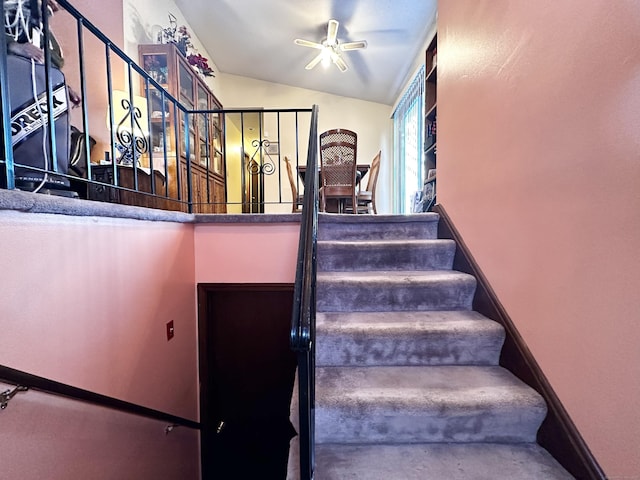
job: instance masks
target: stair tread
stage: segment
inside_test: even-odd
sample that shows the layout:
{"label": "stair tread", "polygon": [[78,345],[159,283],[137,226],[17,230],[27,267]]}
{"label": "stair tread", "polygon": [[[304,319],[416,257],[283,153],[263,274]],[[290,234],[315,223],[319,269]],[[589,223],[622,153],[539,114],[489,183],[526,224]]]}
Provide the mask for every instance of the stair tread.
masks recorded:
{"label": "stair tread", "polygon": [[409,443],[437,443],[441,442],[472,443],[482,442],[518,443],[535,441],[537,429],[547,413],[545,402],[540,395],[503,368],[496,366],[374,366],[370,367],[316,367],[315,433],[316,443],[372,444]]}
{"label": "stair tread", "polygon": [[504,327],[474,311],[455,311],[427,311],[421,312],[409,311],[387,312],[318,312],[316,319],[316,365],[337,366],[414,365],[497,365],[505,334]]}
{"label": "stair tread", "polygon": [[317,272],[317,311],[322,312],[343,311],[419,311],[442,310],[470,310],[476,285],[476,278],[469,274],[447,270],[416,271],[412,270],[382,270],[378,271],[339,271]]}
{"label": "stair tread", "polygon": [[391,270],[398,271],[405,270],[416,271],[451,270],[455,252],[455,243],[451,240],[384,240],[377,239],[373,240],[331,240],[318,242],[318,271],[377,271]]}
{"label": "stair tread", "polygon": [[450,246],[455,247],[455,241],[448,239],[386,239],[374,240],[368,239],[370,240],[318,240],[318,245],[328,246],[330,245],[350,247],[361,249],[361,248],[374,247],[382,248],[386,247],[399,248],[407,247]]}
{"label": "stair tread", "polygon": [[417,239],[436,238],[439,215],[434,213],[426,214],[416,215],[352,215],[330,214],[319,214],[318,240],[339,239],[357,239],[361,240],[411,238]]}
{"label": "stair tread", "polygon": [[387,480],[391,479],[418,480],[428,479],[433,480],[513,480],[568,480],[573,479],[546,450],[534,443],[508,444],[485,443],[479,444],[437,444],[363,445],[325,444],[316,446],[316,467],[314,479],[319,480]]}
{"label": "stair tread", "polygon": [[501,325],[477,312],[466,310],[456,310],[452,311],[409,311],[369,312],[318,312],[316,318],[317,330],[344,331],[345,335],[348,331],[373,330],[384,330],[388,332],[397,332],[410,331],[415,333],[426,332],[451,332],[473,330],[479,334],[485,333],[500,333],[504,331]]}
{"label": "stair tread", "polygon": [[541,396],[504,368],[497,366],[469,366],[447,365],[443,366],[382,366],[348,367],[333,366],[317,368],[316,377],[317,406],[351,403],[368,404],[386,404],[399,402],[405,405],[419,404],[424,405],[453,404],[468,405],[469,403],[478,404],[510,403],[515,401],[537,407],[545,407]]}
{"label": "stair tread", "polygon": [[439,222],[439,215],[433,212],[417,214],[400,215],[394,214],[360,215],[348,215],[321,212],[318,216],[319,224],[326,224],[375,223],[385,224],[388,223],[416,223]]}
{"label": "stair tread", "polygon": [[471,275],[457,271],[445,270],[426,270],[422,271],[402,270],[382,270],[378,271],[327,271],[317,272],[317,281],[352,282],[400,282],[415,283],[423,281],[428,282],[465,281],[475,283],[475,278]]}

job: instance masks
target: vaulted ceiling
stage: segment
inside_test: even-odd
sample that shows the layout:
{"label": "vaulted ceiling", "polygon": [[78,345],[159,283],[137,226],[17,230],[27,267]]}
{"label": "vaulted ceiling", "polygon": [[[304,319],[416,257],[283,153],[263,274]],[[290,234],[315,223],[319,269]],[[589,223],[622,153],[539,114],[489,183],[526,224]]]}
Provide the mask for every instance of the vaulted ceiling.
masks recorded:
{"label": "vaulted ceiling", "polygon": [[[221,72],[232,74],[386,104],[394,102],[416,56],[426,40],[436,17],[437,0],[174,0]],[[321,43],[327,36],[327,22],[333,18],[339,22],[338,41],[343,42],[367,40],[367,49],[342,52],[343,57],[349,68],[343,74],[334,64],[325,68],[320,64],[310,71],[304,68],[317,54],[318,50],[294,45],[294,39],[301,38]]]}

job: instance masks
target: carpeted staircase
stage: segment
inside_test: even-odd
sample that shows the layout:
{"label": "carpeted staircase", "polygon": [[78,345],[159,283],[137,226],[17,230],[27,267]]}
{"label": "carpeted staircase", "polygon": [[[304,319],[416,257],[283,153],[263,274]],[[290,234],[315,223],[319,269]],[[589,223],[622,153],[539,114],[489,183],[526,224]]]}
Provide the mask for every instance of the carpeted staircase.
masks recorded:
{"label": "carpeted staircase", "polygon": [[318,234],[316,414],[316,480],[379,480],[536,479],[545,480],[573,478],[536,442],[536,433],[547,411],[541,396],[497,364],[505,333],[499,324],[470,310],[477,280],[467,274],[452,271],[455,242],[437,239],[437,213],[406,216],[321,214]]}

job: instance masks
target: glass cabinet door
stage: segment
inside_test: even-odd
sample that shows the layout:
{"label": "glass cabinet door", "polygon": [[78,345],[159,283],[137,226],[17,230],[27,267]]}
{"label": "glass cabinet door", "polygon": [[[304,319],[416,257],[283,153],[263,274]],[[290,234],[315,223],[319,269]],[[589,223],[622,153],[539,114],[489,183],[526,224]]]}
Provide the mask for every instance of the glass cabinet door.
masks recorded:
{"label": "glass cabinet door", "polygon": [[197,109],[200,110],[205,110],[209,109],[209,105],[208,102],[209,98],[207,93],[203,86],[199,83],[197,86]]}
{"label": "glass cabinet door", "polygon": [[171,141],[165,138],[165,131],[170,137],[172,124],[171,117],[171,105],[167,98],[163,96],[161,92],[152,85],[150,85],[148,94],[149,105],[151,109],[151,150],[155,153],[165,152],[165,142],[167,151],[171,151],[175,149]]}
{"label": "glass cabinet door", "polygon": [[[193,114],[188,114],[188,119],[189,129],[188,133],[189,143],[189,158],[192,162],[196,160],[196,152],[197,144],[196,140],[195,117]],[[184,119],[185,115],[184,112],[178,112],[181,117],[180,124],[180,130],[178,134],[180,138],[180,143],[181,147],[180,152],[181,156],[186,157],[186,150],[187,146],[186,139],[184,127]]]}
{"label": "glass cabinet door", "polygon": [[220,114],[212,114],[212,143],[213,147],[212,152],[213,164],[212,168],[214,172],[220,175],[224,175],[224,167],[222,145],[222,133],[221,118]]}
{"label": "glass cabinet door", "polygon": [[[187,66],[179,61],[178,66],[179,100],[188,111],[194,108],[195,87],[194,82],[194,77],[195,73]],[[196,120],[194,114],[187,115],[189,128],[188,136],[189,140],[189,159],[194,162],[196,158],[197,143],[196,140]],[[185,114],[181,110],[179,114],[181,118],[179,135],[181,138],[181,155],[186,158],[186,138],[184,130],[184,122]]]}
{"label": "glass cabinet door", "polygon": [[192,108],[194,105],[194,72],[189,70],[186,66],[179,62],[179,89],[180,101],[183,102]]}
{"label": "glass cabinet door", "polygon": [[167,87],[168,81],[168,65],[167,54],[158,53],[154,54],[143,54],[142,62],[144,70],[157,82],[163,87]]}
{"label": "glass cabinet door", "polygon": [[[198,142],[199,154],[199,163],[205,167],[210,167],[211,149],[211,144],[209,140],[210,136],[210,114],[206,113],[199,113],[197,116]],[[209,97],[207,92],[201,84],[197,84],[197,110],[209,110]]]}

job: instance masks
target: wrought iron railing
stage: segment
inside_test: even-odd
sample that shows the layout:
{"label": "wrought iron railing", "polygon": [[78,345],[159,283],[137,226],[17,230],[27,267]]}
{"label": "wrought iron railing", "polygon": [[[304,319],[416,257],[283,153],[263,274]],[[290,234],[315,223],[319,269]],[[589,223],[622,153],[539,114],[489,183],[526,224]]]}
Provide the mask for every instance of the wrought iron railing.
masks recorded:
{"label": "wrought iron railing", "polygon": [[[209,111],[198,110],[189,113],[197,116],[219,115],[224,128],[224,168],[226,175],[226,193],[225,204],[227,213],[262,213],[277,212],[284,213],[292,211],[293,194],[290,188],[285,163],[285,156],[292,162],[295,169],[305,165],[304,148],[308,141],[305,127],[311,124],[312,108],[295,109],[228,109]],[[299,175],[295,175],[296,191],[302,192],[303,182]],[[215,154],[213,168],[217,168]]]}
{"label": "wrought iron railing", "polygon": [[[45,49],[45,62],[39,83],[34,72],[31,77],[34,93],[31,101],[42,133],[37,142],[38,155],[21,155],[25,142],[16,143],[15,130],[24,129],[15,113],[17,101],[9,101],[16,82],[11,80],[8,61],[15,62],[15,57],[7,55],[6,36],[0,40],[0,87],[3,133],[0,139],[0,188],[46,192],[95,200],[200,213],[283,213],[291,211],[292,194],[284,163],[285,155],[297,167],[303,164],[299,148],[308,141],[304,134],[311,118],[311,109],[197,109],[172,95],[159,80],[128,56],[66,0],[58,0],[59,5],[74,19],[77,36],[77,56],[80,85],[80,128],[69,149],[57,129],[68,117],[55,117],[49,122],[46,112],[54,111],[58,102],[67,102],[66,95],[59,97],[59,86],[49,49]],[[90,44],[92,58],[101,47],[104,52],[103,68],[106,78],[104,99],[88,98],[86,44]],[[92,151],[93,133],[100,130],[96,124],[96,109],[106,113],[109,140],[101,142],[104,151]],[[44,2],[42,2],[42,30],[47,45],[51,37]],[[2,0],[3,12],[9,3],[29,4],[28,0]],[[79,172],[68,164],[78,158],[84,159]],[[296,177],[297,191],[301,191],[301,180]]]}
{"label": "wrought iron railing", "polygon": [[311,173],[305,176],[305,195],[303,205],[298,253],[290,343],[298,358],[300,471],[300,480],[312,480],[315,466],[314,449],[315,411],[315,328],[316,306],[316,263],[318,216],[318,169],[317,124],[318,108],[314,105],[310,130],[307,160],[307,170]]}

